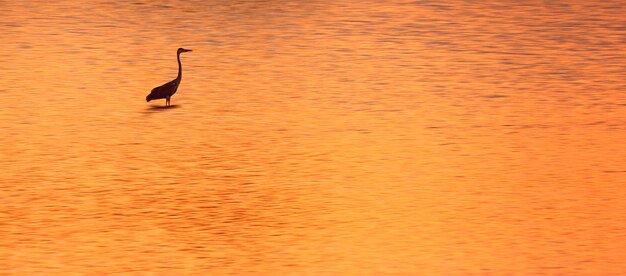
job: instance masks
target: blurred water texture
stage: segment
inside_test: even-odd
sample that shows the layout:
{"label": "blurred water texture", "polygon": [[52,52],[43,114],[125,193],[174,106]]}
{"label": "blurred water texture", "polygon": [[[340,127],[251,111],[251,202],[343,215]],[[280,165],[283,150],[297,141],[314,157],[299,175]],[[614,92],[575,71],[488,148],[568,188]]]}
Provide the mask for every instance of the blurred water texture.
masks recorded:
{"label": "blurred water texture", "polygon": [[[486,274],[617,275],[626,273],[626,203],[625,168],[626,110],[626,9],[621,1],[240,1],[60,1],[0,1],[0,56],[0,145],[0,273],[28,275],[80,273],[231,274],[378,274],[415,275]],[[158,108],[164,101],[145,103],[149,90],[176,77],[175,51],[179,46],[195,50],[182,56],[183,81],[169,109]]]}

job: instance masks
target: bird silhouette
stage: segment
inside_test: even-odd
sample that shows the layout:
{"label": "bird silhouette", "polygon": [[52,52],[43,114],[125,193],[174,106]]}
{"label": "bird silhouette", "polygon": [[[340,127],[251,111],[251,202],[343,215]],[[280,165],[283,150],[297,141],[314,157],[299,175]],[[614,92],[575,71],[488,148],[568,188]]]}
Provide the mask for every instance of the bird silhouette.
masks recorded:
{"label": "bird silhouette", "polygon": [[152,100],[166,98],[166,106],[170,106],[170,100],[171,96],[175,94],[180,84],[182,77],[182,67],[180,59],[180,54],[186,52],[193,51],[187,49],[179,48],[177,51],[178,70],[178,74],[177,78],[169,82],[162,85],[151,90],[150,94],[146,96],[146,101],[149,102]]}

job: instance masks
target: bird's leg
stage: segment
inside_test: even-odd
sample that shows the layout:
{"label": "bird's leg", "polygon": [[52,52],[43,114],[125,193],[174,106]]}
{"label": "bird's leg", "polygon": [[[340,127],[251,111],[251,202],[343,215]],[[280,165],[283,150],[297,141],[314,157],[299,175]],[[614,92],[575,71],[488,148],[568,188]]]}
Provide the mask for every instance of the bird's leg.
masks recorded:
{"label": "bird's leg", "polygon": [[167,97],[166,100],[166,106],[169,106],[170,104],[170,97]]}

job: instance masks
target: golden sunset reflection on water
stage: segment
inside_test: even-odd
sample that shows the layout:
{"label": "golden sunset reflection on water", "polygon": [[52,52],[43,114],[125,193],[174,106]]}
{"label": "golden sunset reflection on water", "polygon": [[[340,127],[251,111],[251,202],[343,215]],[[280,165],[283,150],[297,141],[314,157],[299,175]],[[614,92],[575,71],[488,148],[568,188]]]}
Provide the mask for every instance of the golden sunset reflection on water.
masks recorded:
{"label": "golden sunset reflection on water", "polygon": [[[59,274],[252,275],[626,275],[626,164],[626,8],[621,1],[256,1],[55,1],[0,1],[0,56],[0,98],[0,274],[17,275]],[[193,49],[181,55],[184,78],[168,109],[163,100],[144,102],[151,89],[177,77],[176,48]]]}

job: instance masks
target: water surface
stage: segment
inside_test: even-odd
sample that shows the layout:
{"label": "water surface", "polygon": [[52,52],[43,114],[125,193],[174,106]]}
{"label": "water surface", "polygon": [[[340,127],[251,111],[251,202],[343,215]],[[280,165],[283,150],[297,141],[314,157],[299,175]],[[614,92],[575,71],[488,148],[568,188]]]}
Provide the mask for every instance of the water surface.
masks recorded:
{"label": "water surface", "polygon": [[[307,274],[482,275],[486,274],[615,275],[626,273],[625,234],[626,78],[626,9],[621,1],[293,1],[136,1],[132,2],[94,1],[83,3],[64,1],[3,1],[0,5],[1,105],[0,118],[0,272],[25,275],[82,273],[227,274]],[[162,108],[164,100],[148,103],[144,99],[151,89],[176,77],[176,50],[179,46],[195,50],[182,55],[183,81],[169,108]]]}

